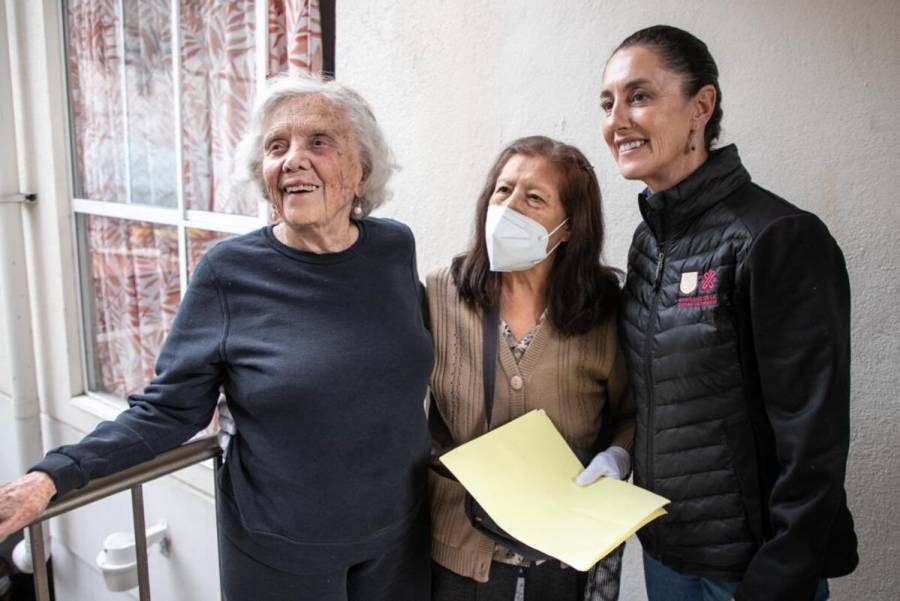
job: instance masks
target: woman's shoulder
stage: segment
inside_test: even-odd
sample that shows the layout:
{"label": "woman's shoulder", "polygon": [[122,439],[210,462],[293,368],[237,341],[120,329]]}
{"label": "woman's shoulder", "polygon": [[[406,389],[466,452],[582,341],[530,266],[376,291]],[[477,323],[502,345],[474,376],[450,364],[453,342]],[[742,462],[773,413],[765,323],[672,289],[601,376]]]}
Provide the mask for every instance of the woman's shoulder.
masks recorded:
{"label": "woman's shoulder", "polygon": [[366,229],[367,233],[378,239],[382,239],[401,240],[407,243],[414,244],[414,236],[410,227],[406,224],[391,218],[377,217],[369,216],[362,221],[363,225]]}
{"label": "woman's shoulder", "polygon": [[207,250],[203,256],[207,261],[219,266],[246,265],[253,256],[267,248],[264,241],[266,226],[244,234],[226,238],[217,241],[213,240],[209,241]]}
{"label": "woman's shoulder", "polygon": [[426,277],[426,284],[431,287],[431,285],[444,287],[449,286],[454,286],[450,266],[444,266],[435,269],[428,273]]}
{"label": "woman's shoulder", "polygon": [[426,283],[426,290],[429,297],[433,299],[440,298],[446,302],[451,301],[455,302],[460,301],[459,291],[454,280],[451,268],[447,266],[435,269],[428,273],[425,279]]}
{"label": "woman's shoulder", "polygon": [[465,304],[460,295],[453,278],[452,272],[450,267],[442,267],[429,272],[426,277],[426,292],[430,305],[433,311],[456,306],[460,303]]}

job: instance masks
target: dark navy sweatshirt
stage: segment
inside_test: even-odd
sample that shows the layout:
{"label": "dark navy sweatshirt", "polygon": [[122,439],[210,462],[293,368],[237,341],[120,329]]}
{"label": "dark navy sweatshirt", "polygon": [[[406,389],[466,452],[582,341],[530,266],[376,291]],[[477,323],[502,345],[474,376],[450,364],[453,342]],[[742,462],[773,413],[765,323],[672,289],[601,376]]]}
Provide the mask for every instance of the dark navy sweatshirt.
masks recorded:
{"label": "dark navy sweatshirt", "polygon": [[247,552],[267,564],[296,573],[298,566],[326,568],[373,553],[407,533],[424,497],[430,442],[423,405],[433,360],[432,341],[424,323],[413,237],[407,226],[391,220],[370,218],[359,222],[359,239],[345,251],[329,254],[304,253],[279,243],[269,227],[221,243],[207,253],[197,268],[160,355],[155,377],[143,392],[129,398],[130,407],[113,422],[104,422],[78,444],[54,449],[34,469],[49,473],[60,495],[91,480],[137,464],[182,443],[210,423],[221,386],[237,426],[225,466],[217,475],[220,520],[225,535]]}

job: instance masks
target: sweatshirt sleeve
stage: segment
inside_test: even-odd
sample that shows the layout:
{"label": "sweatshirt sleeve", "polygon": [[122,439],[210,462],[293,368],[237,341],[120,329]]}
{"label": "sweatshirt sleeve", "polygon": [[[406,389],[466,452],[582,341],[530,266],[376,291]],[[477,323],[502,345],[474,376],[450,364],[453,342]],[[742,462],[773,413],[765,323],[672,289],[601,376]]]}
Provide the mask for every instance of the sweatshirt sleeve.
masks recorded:
{"label": "sweatshirt sleeve", "polygon": [[154,458],[158,454],[181,444],[209,424],[215,408],[219,389],[224,377],[224,339],[227,328],[226,307],[208,259],[204,257],[193,274],[190,285],[182,301],[172,328],[164,344],[156,365],[155,376],[142,393],[132,395],[128,400],[130,406],[113,421],[102,422],[78,444],[63,446],[50,451],[43,460],[29,471],[44,471],[53,479],[59,495],[83,486],[90,480],[117,472]]}
{"label": "sweatshirt sleeve", "polygon": [[769,225],[758,237],[749,253],[747,270],[751,325],[764,408],[774,434],[775,450],[780,469],[768,501],[771,538],[764,542],[750,564],[735,597],[736,601],[812,601],[821,573],[830,529],[842,501],[849,437],[850,328],[850,289],[843,255],[822,221],[810,214],[783,217]]}

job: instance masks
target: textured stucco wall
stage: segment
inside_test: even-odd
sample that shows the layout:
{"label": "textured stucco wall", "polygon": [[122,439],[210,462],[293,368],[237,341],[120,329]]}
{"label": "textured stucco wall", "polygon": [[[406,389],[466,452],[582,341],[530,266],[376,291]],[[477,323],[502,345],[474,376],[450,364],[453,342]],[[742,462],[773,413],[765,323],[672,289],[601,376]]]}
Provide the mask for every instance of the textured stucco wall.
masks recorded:
{"label": "textured stucco wall", "polygon": [[[372,103],[404,168],[394,181],[396,197],[382,212],[410,223],[417,236],[421,273],[446,263],[468,240],[473,204],[488,167],[503,144],[520,135],[542,133],[579,145],[596,167],[603,186],[609,236],[606,256],[621,267],[638,215],[634,198],[641,185],[621,180],[599,135],[600,113],[597,102],[602,68],[610,50],[628,33],[651,24],[668,23],[688,29],[707,42],[720,65],[724,104],[724,143],[737,142],[746,165],[757,182],[823,218],[846,253],[854,291],[853,444],[846,484],[860,534],[862,565],[854,575],[832,583],[833,599],[900,599],[900,519],[893,495],[900,487],[900,447],[895,414],[900,349],[898,295],[900,209],[892,194],[900,185],[900,121],[895,107],[900,85],[900,3],[891,0],[850,3],[827,0],[740,2],[690,0],[685,2],[513,1],[506,0],[432,1],[381,0],[377,2],[337,2],[337,77],[357,87]],[[643,599],[642,575],[636,543],[628,551],[623,600]]]}
{"label": "textured stucco wall", "polygon": [[[0,393],[8,392],[10,388],[9,380],[8,365],[9,360],[7,350],[7,346],[5,342],[7,339],[5,323],[0,319]],[[0,316],[5,309],[2,301],[0,301]]]}

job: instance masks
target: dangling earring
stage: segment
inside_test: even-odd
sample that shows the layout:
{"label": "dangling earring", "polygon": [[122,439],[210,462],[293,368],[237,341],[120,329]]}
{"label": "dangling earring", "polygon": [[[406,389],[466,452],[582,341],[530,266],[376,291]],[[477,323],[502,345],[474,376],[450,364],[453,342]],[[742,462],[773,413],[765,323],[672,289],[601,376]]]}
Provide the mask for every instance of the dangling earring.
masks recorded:
{"label": "dangling earring", "polygon": [[684,153],[687,154],[696,150],[696,146],[693,140],[694,133],[695,129],[691,129],[689,135],[687,143],[685,149]]}
{"label": "dangling earring", "polygon": [[352,210],[354,217],[359,218],[362,216],[363,212],[359,199],[354,199],[354,206]]}

